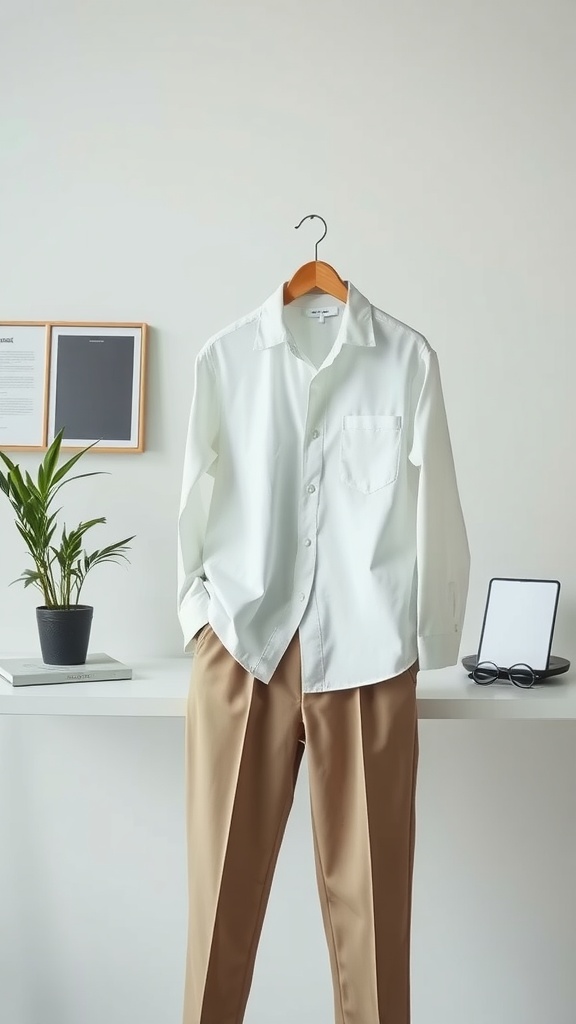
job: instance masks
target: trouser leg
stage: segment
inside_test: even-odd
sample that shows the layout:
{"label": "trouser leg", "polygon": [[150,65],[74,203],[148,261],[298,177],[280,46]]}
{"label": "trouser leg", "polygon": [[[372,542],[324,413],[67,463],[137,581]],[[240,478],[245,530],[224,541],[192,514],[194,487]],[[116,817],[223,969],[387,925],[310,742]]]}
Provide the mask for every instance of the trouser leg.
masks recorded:
{"label": "trouser leg", "polygon": [[241,1024],[249,994],[255,960],[276,861],[294,795],[294,789],[303,750],[302,737],[299,646],[292,641],[269,685],[257,680],[233,659],[209,626],[200,639],[194,659],[186,717],[186,796],[189,896],[189,924],[184,1003],[184,1024]]}
{"label": "trouser leg", "polygon": [[317,879],[333,977],[336,1024],[410,1024],[409,968],[412,876],[414,851],[415,799],[418,750],[415,672],[410,670],[390,680],[349,690],[304,695],[303,709],[308,759]]}

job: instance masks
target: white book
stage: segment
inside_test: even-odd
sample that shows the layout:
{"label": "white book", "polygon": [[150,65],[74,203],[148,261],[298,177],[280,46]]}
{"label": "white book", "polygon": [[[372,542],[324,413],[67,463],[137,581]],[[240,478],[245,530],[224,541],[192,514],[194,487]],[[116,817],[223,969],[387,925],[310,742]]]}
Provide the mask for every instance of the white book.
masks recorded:
{"label": "white book", "polygon": [[41,658],[5,658],[0,661],[0,678],[15,686],[102,680],[115,680],[132,678],[132,668],[103,653],[96,653],[88,656],[85,664],[75,665],[46,665]]}

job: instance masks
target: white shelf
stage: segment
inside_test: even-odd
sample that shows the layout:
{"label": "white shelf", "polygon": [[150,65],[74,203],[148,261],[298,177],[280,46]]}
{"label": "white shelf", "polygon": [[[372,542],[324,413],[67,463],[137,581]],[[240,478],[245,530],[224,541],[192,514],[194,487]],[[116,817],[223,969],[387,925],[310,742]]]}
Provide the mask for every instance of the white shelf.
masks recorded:
{"label": "white shelf", "polygon": [[[0,714],[161,717],[184,717],[192,660],[189,656],[163,659],[135,660],[121,659],[133,665],[134,676],[132,680],[86,682],[15,687],[0,679]],[[419,718],[424,719],[470,719],[565,720],[576,719],[576,671],[572,668],[564,674],[525,692],[505,683],[482,688],[469,679],[463,667],[459,665],[451,668],[420,673],[418,684]]]}

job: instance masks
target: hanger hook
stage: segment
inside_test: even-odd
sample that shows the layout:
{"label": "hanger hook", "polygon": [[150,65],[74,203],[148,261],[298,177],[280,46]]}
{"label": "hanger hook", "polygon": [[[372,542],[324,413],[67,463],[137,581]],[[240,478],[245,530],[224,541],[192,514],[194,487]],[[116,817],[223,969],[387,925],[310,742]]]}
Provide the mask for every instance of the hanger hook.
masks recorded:
{"label": "hanger hook", "polygon": [[301,221],[294,227],[298,230],[305,220],[310,219],[318,218],[323,222],[325,231],[315,244],[315,261],[319,260],[318,259],[318,246],[321,241],[326,237],[327,231],[327,224],[324,218],[319,215],[315,214],[310,214],[303,217]]}

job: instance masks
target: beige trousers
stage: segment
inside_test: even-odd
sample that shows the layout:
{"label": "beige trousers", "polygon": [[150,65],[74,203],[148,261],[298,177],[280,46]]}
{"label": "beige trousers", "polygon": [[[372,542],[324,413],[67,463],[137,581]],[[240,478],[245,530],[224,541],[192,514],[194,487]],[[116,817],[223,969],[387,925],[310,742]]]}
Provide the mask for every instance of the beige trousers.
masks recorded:
{"label": "beige trousers", "polygon": [[184,1024],[242,1024],[272,879],[293,796],[304,744],[307,749],[316,874],[333,981],[336,1024],[408,1024],[410,1019],[409,966],[412,871],[414,847],[414,804],[418,751],[416,697],[416,665],[393,679],[352,689],[302,695],[298,632],[293,638],[269,684],[257,680],[231,657],[209,625],[199,633],[191,678],[186,721],[186,795],[189,890],[189,925],[184,1000]]}

